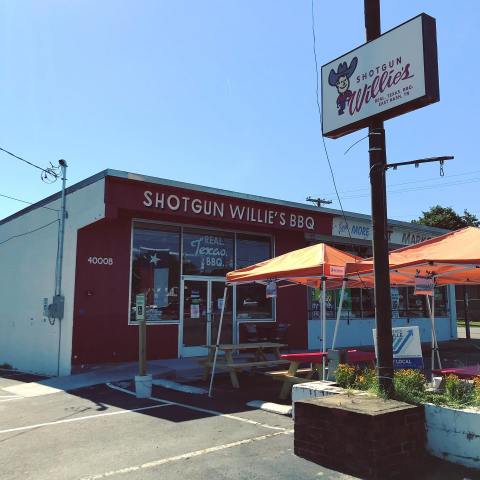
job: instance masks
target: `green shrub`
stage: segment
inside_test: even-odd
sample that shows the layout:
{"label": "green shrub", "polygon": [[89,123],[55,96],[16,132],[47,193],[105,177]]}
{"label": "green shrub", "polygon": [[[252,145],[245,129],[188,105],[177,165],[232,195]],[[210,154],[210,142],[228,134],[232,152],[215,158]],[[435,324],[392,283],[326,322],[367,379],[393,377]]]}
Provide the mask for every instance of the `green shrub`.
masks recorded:
{"label": "green shrub", "polygon": [[343,388],[349,389],[354,388],[356,381],[357,372],[355,367],[345,364],[339,364],[337,368],[334,373],[335,375],[336,381],[339,386]]}
{"label": "green shrub", "polygon": [[480,406],[480,376],[476,376],[473,380],[474,387],[475,401],[477,406]]}
{"label": "green shrub", "polygon": [[408,403],[417,404],[425,400],[426,384],[426,378],[422,372],[415,370],[406,369],[404,370],[399,370],[395,371],[394,376],[395,399]]}
{"label": "green shrub", "polygon": [[455,407],[463,407],[473,405],[476,403],[476,384],[462,380],[454,375],[448,375],[444,381],[444,398],[447,405]]}
{"label": "green shrub", "polygon": [[366,368],[362,371],[357,371],[354,387],[359,390],[372,391],[376,391],[378,384],[375,370],[370,368]]}

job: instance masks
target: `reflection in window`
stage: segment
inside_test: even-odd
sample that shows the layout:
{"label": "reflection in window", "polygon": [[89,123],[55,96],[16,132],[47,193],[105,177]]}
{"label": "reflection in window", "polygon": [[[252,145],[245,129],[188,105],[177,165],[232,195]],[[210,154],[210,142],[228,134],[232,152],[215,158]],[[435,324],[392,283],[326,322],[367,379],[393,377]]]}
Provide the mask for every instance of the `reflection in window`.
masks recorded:
{"label": "reflection in window", "polygon": [[[273,315],[272,298],[266,299],[266,286],[261,284],[247,284],[237,286],[237,317],[239,320],[246,319],[272,319]],[[271,243],[269,237],[255,236],[250,235],[238,234],[236,245],[236,268],[241,268],[249,266],[271,258]]]}
{"label": "reflection in window", "polygon": [[183,275],[198,275],[225,276],[226,273],[234,269],[234,244],[233,235],[220,232],[216,232],[197,230],[185,230],[183,237]]}
{"label": "reflection in window", "polygon": [[131,321],[136,321],[135,304],[136,295],[142,293],[146,294],[145,317],[147,321],[167,321],[179,319],[179,296],[180,264],[179,260],[180,232],[178,228],[140,224],[134,227],[133,240],[132,266],[131,313]]}
{"label": "reflection in window", "polygon": [[442,316],[448,316],[448,286],[443,286],[441,287],[436,287],[434,291],[435,299],[435,316],[439,317]]}
{"label": "reflection in window", "polygon": [[236,258],[236,269],[247,267],[268,259],[271,257],[271,248],[270,239],[267,237],[262,237],[238,234],[236,245],[237,249]]}
{"label": "reflection in window", "polygon": [[264,319],[273,319],[272,306],[272,299],[266,297],[265,285],[255,283],[251,284],[237,285],[237,317],[239,320]]}

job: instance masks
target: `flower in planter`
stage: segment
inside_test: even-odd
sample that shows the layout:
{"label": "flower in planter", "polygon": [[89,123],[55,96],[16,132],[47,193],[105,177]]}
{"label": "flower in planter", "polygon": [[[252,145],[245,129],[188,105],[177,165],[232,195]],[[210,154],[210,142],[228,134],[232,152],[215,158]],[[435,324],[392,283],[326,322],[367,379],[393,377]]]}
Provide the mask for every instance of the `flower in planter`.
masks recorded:
{"label": "flower in planter", "polygon": [[394,374],[394,380],[395,398],[404,402],[416,404],[420,403],[425,399],[426,383],[426,378],[424,374],[417,370],[406,369],[404,370],[397,370]]}
{"label": "flower in planter", "polygon": [[478,406],[480,406],[480,376],[475,376],[473,379],[474,390],[475,392],[475,397],[477,405]]}
{"label": "flower in planter", "polygon": [[475,382],[469,382],[461,379],[455,375],[450,374],[445,378],[444,385],[444,395],[446,404],[455,407],[462,407],[474,405],[476,401],[476,392],[477,390]]}
{"label": "flower in planter", "polygon": [[336,381],[339,386],[343,388],[349,389],[350,388],[354,388],[356,381],[357,371],[355,367],[345,364],[339,364],[335,371],[335,375]]}

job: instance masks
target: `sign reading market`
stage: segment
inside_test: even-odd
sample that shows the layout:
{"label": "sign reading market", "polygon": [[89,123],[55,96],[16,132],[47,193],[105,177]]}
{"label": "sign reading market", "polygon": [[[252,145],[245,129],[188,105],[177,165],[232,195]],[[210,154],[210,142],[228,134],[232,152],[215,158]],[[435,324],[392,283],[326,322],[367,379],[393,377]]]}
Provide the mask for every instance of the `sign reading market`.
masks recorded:
{"label": "sign reading market", "polygon": [[323,136],[336,138],[368,126],[373,119],[385,120],[427,105],[439,101],[439,91],[435,19],[423,13],[416,17],[323,66],[321,72],[322,98],[322,114]]}

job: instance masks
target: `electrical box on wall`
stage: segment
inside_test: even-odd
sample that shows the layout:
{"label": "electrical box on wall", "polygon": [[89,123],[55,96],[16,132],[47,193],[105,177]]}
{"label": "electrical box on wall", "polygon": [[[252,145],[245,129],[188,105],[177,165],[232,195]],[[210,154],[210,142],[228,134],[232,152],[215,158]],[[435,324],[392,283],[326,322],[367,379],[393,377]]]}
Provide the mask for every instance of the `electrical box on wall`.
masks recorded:
{"label": "electrical box on wall", "polygon": [[[53,298],[52,304],[48,305],[47,311],[47,315],[49,318],[53,318],[57,319],[62,320],[64,316],[64,296],[60,295],[55,295]],[[44,309],[45,311],[45,306]]]}

